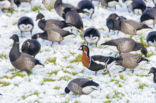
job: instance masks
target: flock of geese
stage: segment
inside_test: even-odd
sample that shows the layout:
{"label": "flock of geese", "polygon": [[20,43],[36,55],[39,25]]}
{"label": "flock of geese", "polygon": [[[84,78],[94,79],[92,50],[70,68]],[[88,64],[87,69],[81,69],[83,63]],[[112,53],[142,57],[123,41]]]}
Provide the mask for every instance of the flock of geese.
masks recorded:
{"label": "flock of geese", "polygon": [[[107,71],[111,77],[111,74],[107,66],[114,62],[119,65],[125,68],[121,72],[125,71],[128,68],[134,72],[134,69],[138,66],[140,62],[144,61],[151,62],[147,58],[148,51],[144,45],[130,38],[123,38],[113,39],[103,43],[101,45],[115,46],[119,52],[119,56],[117,57],[98,55],[94,55],[90,56],[90,52],[89,47],[91,43],[97,45],[101,37],[99,30],[95,28],[88,28],[84,31],[83,31],[84,25],[80,13],[86,14],[91,19],[96,11],[94,6],[93,1],[97,1],[98,3],[106,8],[112,8],[116,9],[116,5],[120,4],[119,0],[82,0],[79,2],[77,7],[67,3],[65,3],[61,0],[56,0],[54,6],[55,11],[59,16],[63,18],[63,20],[50,19],[46,20],[44,15],[40,12],[36,15],[36,21],[38,21],[38,26],[43,32],[32,34],[34,26],[34,22],[33,22],[32,18],[25,16],[21,17],[18,22],[17,26],[21,32],[21,37],[24,32],[30,32],[32,35],[32,39],[29,39],[24,42],[22,46],[22,52],[20,52],[19,43],[19,36],[16,34],[12,35],[10,39],[14,40],[13,46],[10,51],[9,56],[11,64],[16,68],[22,71],[31,72],[35,65],[40,65],[45,66],[39,60],[34,57],[39,53],[41,46],[37,39],[40,38],[51,41],[51,45],[53,45],[53,42],[58,42],[59,44],[65,39],[63,38],[70,35],[74,35],[73,31],[73,27],[79,32],[83,32],[83,37],[87,45],[81,45],[79,49],[82,51],[82,64],[91,71],[95,71],[95,76],[99,70]],[[129,12],[137,15],[141,15],[140,21],[136,21],[119,15],[115,13],[110,14],[106,20],[106,24],[110,32],[113,31],[117,31],[117,33],[122,32],[125,34],[134,35],[144,32],[148,29],[148,30],[152,30],[152,29],[156,23],[156,7],[151,7],[147,7],[145,1],[141,0],[123,0],[122,2],[126,5]],[[78,78],[71,80],[65,89],[65,92],[68,93],[71,91],[79,95],[84,94],[88,94],[95,90],[99,89],[99,84],[91,80],[84,78]],[[14,4],[18,6],[23,2],[31,2],[31,0],[1,0],[0,3],[1,6],[0,7],[3,10],[8,9],[13,10]],[[156,46],[156,31],[153,31],[148,34],[147,39],[147,44]],[[154,81],[156,84],[156,68],[152,67],[149,73],[154,73]],[[135,54],[128,53],[134,51],[139,51],[139,49],[144,56],[140,56]],[[72,27],[71,32],[63,29],[67,27]],[[156,6],[156,2],[153,0],[153,2]]]}

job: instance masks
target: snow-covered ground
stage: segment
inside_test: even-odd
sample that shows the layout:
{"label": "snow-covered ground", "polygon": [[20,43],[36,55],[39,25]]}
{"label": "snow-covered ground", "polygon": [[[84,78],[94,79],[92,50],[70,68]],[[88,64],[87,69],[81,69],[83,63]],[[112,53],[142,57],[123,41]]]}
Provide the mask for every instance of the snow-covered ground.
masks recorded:
{"label": "snow-covered ground", "polygon": [[[12,15],[8,12],[4,13],[0,11],[0,93],[4,94],[0,96],[0,103],[156,103],[156,86],[153,82],[153,75],[148,75],[149,70],[152,66],[156,66],[156,48],[151,46],[148,49],[150,55],[148,59],[152,62],[149,65],[145,62],[136,68],[135,72],[132,74],[130,70],[126,70],[126,71],[122,73],[117,73],[123,68],[115,65],[109,68],[112,75],[110,78],[108,74],[103,73],[103,71],[98,72],[96,77],[93,72],[85,68],[80,61],[81,61],[81,51],[78,50],[79,46],[84,43],[84,40],[81,38],[80,33],[75,32],[76,37],[70,37],[65,39],[60,45],[56,43],[51,47],[49,41],[44,41],[40,39],[39,40],[42,46],[40,53],[36,56],[41,62],[45,64],[45,68],[37,66],[33,69],[32,74],[28,75],[24,72],[20,72],[12,66],[9,60],[8,55],[13,43],[13,41],[9,39],[12,34],[16,34],[21,35],[16,25],[18,20],[22,16],[29,16],[34,20],[35,26],[33,33],[34,34],[42,31],[38,27],[35,18],[38,12],[34,9],[32,12],[31,5],[24,3],[18,8],[15,7],[15,11]],[[106,19],[108,15],[114,12],[125,17],[139,21],[139,16],[129,13],[124,4],[117,5],[117,11],[112,8],[105,9],[101,7],[98,7],[96,2],[94,2],[95,6],[95,13],[92,19],[84,15],[82,18],[85,26],[84,30],[89,27],[94,27],[100,30],[102,37],[99,43],[100,44],[108,40],[121,37],[131,37],[128,35],[126,35],[120,32],[119,35],[114,35],[113,33],[109,33],[106,24]],[[92,79],[98,83],[99,83],[102,89],[101,91],[95,91],[88,95],[79,96],[72,93],[68,94],[64,94],[64,89],[70,80],[78,77],[82,77]],[[107,48],[103,48],[99,45],[98,47],[90,46],[90,54],[95,55],[97,54],[107,56],[109,55],[114,56],[117,54],[117,50],[112,47]],[[47,19],[51,18],[56,19],[62,20],[62,18],[57,15],[54,9],[50,11],[46,10],[42,4],[41,5],[42,0],[33,0],[32,6],[33,8],[41,6],[40,12],[44,13]],[[130,36],[134,39],[139,42],[141,41],[146,42],[146,36],[148,33],[148,31],[140,35]],[[20,45],[27,39],[32,37],[29,33],[25,33],[25,37],[20,39]],[[65,2],[70,3],[76,6],[80,0],[62,0]],[[148,1],[147,6],[153,6],[152,2]],[[138,52],[132,52],[140,54],[139,50]]]}

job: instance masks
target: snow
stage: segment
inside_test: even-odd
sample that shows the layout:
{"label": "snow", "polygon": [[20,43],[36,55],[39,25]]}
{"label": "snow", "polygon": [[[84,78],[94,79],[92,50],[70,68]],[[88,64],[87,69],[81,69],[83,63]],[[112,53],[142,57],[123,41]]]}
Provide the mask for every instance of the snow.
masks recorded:
{"label": "snow", "polygon": [[[0,96],[0,103],[64,103],[156,103],[156,86],[153,82],[153,75],[148,75],[149,70],[152,66],[156,66],[156,48],[153,46],[148,47],[149,53],[155,53],[148,58],[151,62],[150,64],[144,63],[136,68],[134,73],[132,74],[130,70],[127,69],[124,73],[118,73],[122,68],[122,67],[114,65],[109,68],[112,78],[107,74],[105,75],[102,70],[98,72],[97,76],[94,75],[94,72],[87,69],[83,66],[81,62],[70,62],[73,60],[79,55],[81,55],[81,51],[77,50],[84,41],[80,36],[80,32],[74,31],[76,36],[67,38],[60,45],[56,43],[51,47],[51,42],[39,39],[38,39],[42,46],[40,53],[35,57],[45,64],[45,67],[36,66],[33,70],[31,75],[29,75],[24,72],[20,72],[11,65],[8,55],[12,45],[13,41],[9,39],[12,34],[16,34],[21,35],[16,24],[18,20],[21,16],[28,16],[32,18],[35,24],[35,27],[32,34],[43,32],[38,28],[37,23],[35,20],[38,12],[31,10],[31,6],[27,3],[23,3],[19,8],[15,7],[15,11],[13,14],[0,12],[0,70],[0,93],[4,94]],[[90,46],[90,55],[94,55],[115,56],[117,52],[116,48],[112,47],[108,47],[104,48],[99,45],[107,40],[123,37],[130,37],[129,35],[126,35],[120,32],[117,36],[113,32],[109,33],[106,24],[106,19],[108,15],[114,12],[127,18],[139,21],[140,15],[136,15],[129,13],[125,5],[120,1],[120,5],[117,6],[117,11],[112,8],[105,9],[101,7],[98,7],[97,2],[94,2],[95,6],[95,13],[92,19],[85,15],[82,16],[83,21],[85,26],[84,30],[89,27],[93,27],[98,28],[102,36],[102,37],[98,44],[98,47]],[[70,80],[78,77],[82,77],[92,79],[98,83],[99,83],[102,90],[101,91],[97,90],[88,95],[79,96],[72,93],[66,94],[64,93],[64,89],[67,85]],[[44,13],[46,19],[50,19],[50,18],[62,20],[62,18],[57,15],[54,9],[50,11],[46,10],[44,6],[41,4],[42,0],[33,0],[32,7],[37,6],[41,6],[42,10],[40,12]],[[135,35],[131,37],[139,42],[140,42],[140,37],[143,37],[144,42],[149,31],[139,35]],[[24,37],[20,39],[20,46],[27,39],[31,38],[31,35],[28,33],[24,33]],[[80,0],[63,0],[64,2],[72,4],[76,6]],[[53,59],[56,58],[56,62],[48,62],[47,59]],[[146,3],[149,6],[153,6],[151,1]],[[1,82],[10,84],[2,86]],[[141,53],[139,51],[132,53]],[[68,27],[67,30],[71,30]],[[151,31],[155,30],[155,28]]]}

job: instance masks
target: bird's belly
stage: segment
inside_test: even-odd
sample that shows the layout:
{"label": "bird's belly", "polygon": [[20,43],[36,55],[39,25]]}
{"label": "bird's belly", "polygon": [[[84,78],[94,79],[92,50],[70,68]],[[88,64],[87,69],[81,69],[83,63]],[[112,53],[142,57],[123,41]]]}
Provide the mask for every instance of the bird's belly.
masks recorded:
{"label": "bird's belly", "polygon": [[63,39],[60,35],[56,34],[57,35],[48,35],[48,40],[55,42],[58,42],[63,40]]}
{"label": "bird's belly", "polygon": [[153,25],[154,24],[154,20],[152,19],[148,19],[150,20],[143,21],[143,24],[149,25]]}
{"label": "bird's belly", "polygon": [[137,30],[136,33],[137,35],[141,35],[146,33],[150,31],[150,29],[146,28],[145,29]]}

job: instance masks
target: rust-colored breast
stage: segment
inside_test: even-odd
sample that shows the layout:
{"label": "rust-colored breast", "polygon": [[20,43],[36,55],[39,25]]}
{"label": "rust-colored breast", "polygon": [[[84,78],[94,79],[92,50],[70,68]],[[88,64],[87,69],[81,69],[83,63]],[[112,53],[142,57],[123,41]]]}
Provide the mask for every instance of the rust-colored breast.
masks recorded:
{"label": "rust-colored breast", "polygon": [[85,67],[89,68],[90,63],[90,59],[87,55],[87,54],[83,52],[82,57],[82,62]]}

